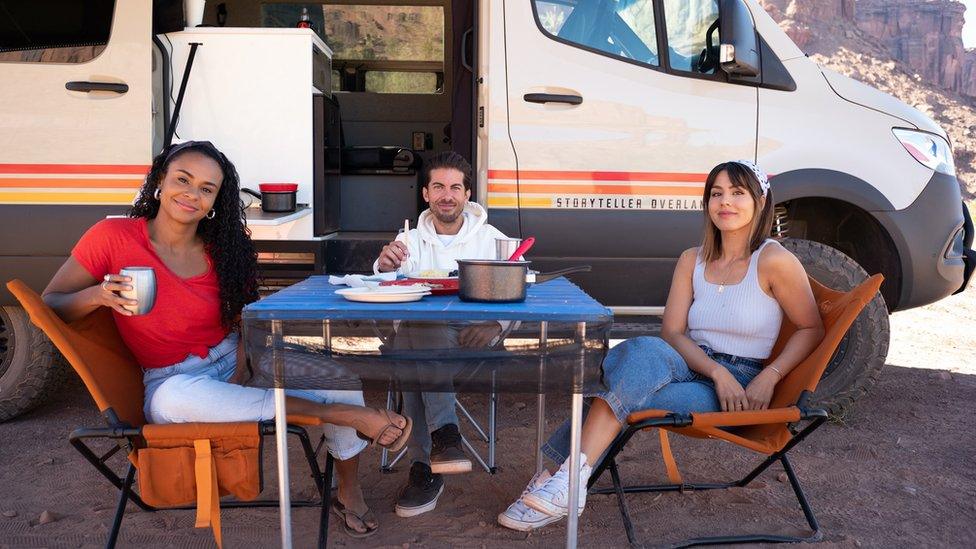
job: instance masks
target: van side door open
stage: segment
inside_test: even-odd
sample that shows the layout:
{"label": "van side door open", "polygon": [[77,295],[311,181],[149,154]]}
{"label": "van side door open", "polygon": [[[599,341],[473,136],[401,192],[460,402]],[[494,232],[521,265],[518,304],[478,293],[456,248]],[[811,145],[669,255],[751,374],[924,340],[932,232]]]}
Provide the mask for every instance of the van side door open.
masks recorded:
{"label": "van side door open", "polygon": [[703,184],[709,169],[726,160],[755,158],[757,119],[757,88],[730,82],[718,68],[717,0],[639,0],[615,2],[560,0],[532,0],[504,3],[509,129],[517,160],[517,170],[489,170],[488,205],[494,209],[519,209],[522,236],[538,238],[531,258],[545,268],[592,263],[593,271],[580,277],[587,291],[607,305],[660,306],[665,302],[675,261],[683,250],[699,243]]}

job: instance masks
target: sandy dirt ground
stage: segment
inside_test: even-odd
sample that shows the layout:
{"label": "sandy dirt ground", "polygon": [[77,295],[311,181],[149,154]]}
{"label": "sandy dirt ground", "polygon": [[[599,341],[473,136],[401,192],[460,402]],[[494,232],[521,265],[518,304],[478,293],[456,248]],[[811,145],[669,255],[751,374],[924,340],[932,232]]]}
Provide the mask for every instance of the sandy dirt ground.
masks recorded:
{"label": "sandy dirt ground", "polygon": [[[892,346],[882,380],[842,423],[825,425],[792,454],[793,462],[822,526],[824,537],[819,547],[976,547],[976,456],[972,412],[976,397],[976,361],[972,360],[976,326],[976,289],[929,306],[892,316]],[[101,424],[95,409],[80,383],[74,380],[58,399],[23,417],[0,426],[0,548],[37,547],[101,547],[114,512],[116,492],[67,444],[67,435],[75,426]],[[498,453],[500,469],[494,477],[481,472],[447,478],[446,489],[434,511],[411,519],[400,519],[393,514],[393,498],[406,477],[404,468],[387,475],[378,471],[379,452],[367,450],[361,472],[369,501],[382,524],[376,536],[360,541],[347,537],[333,516],[330,545],[338,547],[559,547],[566,538],[562,522],[531,534],[510,531],[497,525],[494,517],[520,493],[534,463],[535,411],[534,396],[504,396],[501,400]],[[706,492],[631,495],[627,499],[642,542],[659,544],[701,534],[765,532],[804,534],[804,520],[779,467],[774,467],[747,488]],[[121,528],[120,547],[214,547],[209,531],[194,528],[192,511],[145,513],[131,505]],[[678,464],[689,481],[726,481],[749,470],[758,456],[722,443],[671,437]],[[272,547],[277,544],[278,520],[276,509],[224,510],[224,538],[226,547]],[[615,499],[609,496],[591,496],[581,520],[580,546],[623,547],[627,545]],[[646,435],[632,442],[621,458],[622,475],[633,482],[649,483],[666,481],[655,436]],[[316,509],[296,509],[293,516],[295,547],[313,547],[318,517]],[[296,446],[291,453],[293,494],[312,495],[312,482],[303,473]],[[271,441],[266,450],[265,495],[274,496],[276,483]],[[568,413],[568,400],[550,399],[548,428]],[[484,396],[462,398],[471,410],[485,410]],[[379,406],[384,395],[370,394],[367,399]]]}

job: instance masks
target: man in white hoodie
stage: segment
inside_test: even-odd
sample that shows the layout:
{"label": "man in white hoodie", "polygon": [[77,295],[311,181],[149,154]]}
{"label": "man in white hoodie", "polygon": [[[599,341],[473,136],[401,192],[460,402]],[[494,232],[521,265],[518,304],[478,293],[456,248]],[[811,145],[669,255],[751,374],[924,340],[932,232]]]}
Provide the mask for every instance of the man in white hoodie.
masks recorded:
{"label": "man in white hoodie", "polygon": [[[487,222],[487,212],[479,204],[471,202],[471,165],[456,152],[443,152],[432,157],[425,163],[423,197],[430,207],[419,216],[416,228],[401,234],[382,250],[374,265],[374,272],[397,271],[404,275],[425,276],[425,272],[440,271],[442,277],[457,269],[456,259],[494,259],[496,239],[506,236]],[[408,457],[412,462],[409,481],[397,496],[396,513],[402,517],[415,516],[434,509],[443,488],[442,474],[463,473],[471,470],[471,462],[462,449],[453,392],[403,392],[404,414],[411,417],[415,425],[408,448]],[[493,342],[503,329],[498,322],[482,323],[401,323],[392,346],[402,349],[447,349],[455,347],[483,347]],[[450,389],[452,380],[446,377],[434,380]]]}

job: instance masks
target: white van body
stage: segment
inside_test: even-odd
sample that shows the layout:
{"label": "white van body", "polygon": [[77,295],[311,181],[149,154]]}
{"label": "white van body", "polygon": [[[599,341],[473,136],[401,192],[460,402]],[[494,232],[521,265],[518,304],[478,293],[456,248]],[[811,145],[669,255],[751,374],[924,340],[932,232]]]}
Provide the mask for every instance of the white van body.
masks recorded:
{"label": "white van body", "polygon": [[[808,59],[754,0],[723,1],[724,16],[752,26],[757,75],[744,75],[706,46],[705,28],[720,26],[718,0],[478,0],[390,0],[382,6],[346,0],[323,2],[323,14],[357,13],[346,26],[357,34],[372,9],[385,15],[374,27],[406,25],[432,15],[444,25],[439,57],[422,60],[347,58],[352,46],[320,29],[267,28],[272,15],[292,9],[290,2],[245,0],[208,3],[203,27],[179,30],[180,3],[145,0],[91,1],[110,22],[101,41],[64,50],[0,47],[0,279],[20,278],[41,291],[84,230],[103,216],[123,214],[165,138],[181,95],[175,141],[211,140],[237,164],[243,186],[255,189],[263,182],[298,182],[298,212],[267,216],[253,206],[246,215],[271,287],[315,273],[368,270],[380,246],[392,238],[405,210],[410,217],[425,207],[417,197],[420,159],[450,147],[470,157],[475,170],[473,198],[488,209],[492,224],[511,236],[536,236],[532,258],[541,269],[588,263],[594,270],[573,280],[619,312],[660,312],[677,256],[700,238],[703,183],[708,172],[719,163],[740,158],[754,160],[771,174],[779,237],[786,237],[811,274],[837,287],[852,284],[867,271],[886,275],[882,295],[859,322],[826,379],[837,379],[830,391],[853,399],[878,375],[887,349],[887,312],[927,304],[964,288],[976,259],[971,249],[972,232],[950,161],[926,166],[910,154],[902,134],[932,145],[934,156],[949,150],[947,134],[926,115],[872,88],[822,68]],[[0,421],[40,398],[41,365],[23,349],[6,345],[0,361],[0,407]],[[414,165],[347,168],[332,157],[356,148],[391,147],[417,155]],[[431,75],[428,92],[371,91],[369,71]],[[31,329],[6,290],[0,292],[0,335]],[[192,43],[201,44],[186,77]],[[321,27],[334,24],[315,12]]]}

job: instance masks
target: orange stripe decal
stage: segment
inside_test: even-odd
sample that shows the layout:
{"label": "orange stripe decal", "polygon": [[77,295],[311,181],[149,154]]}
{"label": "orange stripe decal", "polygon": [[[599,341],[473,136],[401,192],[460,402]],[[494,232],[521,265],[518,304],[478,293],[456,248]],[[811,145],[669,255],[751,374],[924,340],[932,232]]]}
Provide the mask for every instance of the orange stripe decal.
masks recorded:
{"label": "orange stripe decal", "polygon": [[106,188],[135,189],[141,187],[143,181],[128,179],[88,179],[46,178],[8,178],[0,177],[0,188],[81,188],[102,189]]}
{"label": "orange stripe decal", "polygon": [[651,196],[657,195],[672,196],[701,196],[702,188],[681,186],[644,186],[583,184],[569,185],[505,184],[489,183],[488,188],[489,192],[506,193],[549,194],[559,193],[564,194],[595,194],[618,195]]}
{"label": "orange stripe decal", "polygon": [[708,174],[665,172],[620,172],[598,171],[572,171],[514,170],[488,170],[488,179],[497,179],[550,181],[554,180],[561,181],[575,180],[584,181],[622,181],[645,182],[675,182],[704,183]]}
{"label": "orange stripe decal", "polygon": [[88,164],[0,164],[0,173],[5,174],[126,174],[143,176],[148,173],[150,165],[110,165]]}

